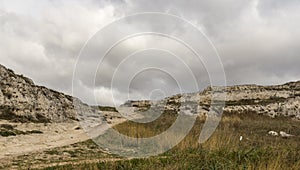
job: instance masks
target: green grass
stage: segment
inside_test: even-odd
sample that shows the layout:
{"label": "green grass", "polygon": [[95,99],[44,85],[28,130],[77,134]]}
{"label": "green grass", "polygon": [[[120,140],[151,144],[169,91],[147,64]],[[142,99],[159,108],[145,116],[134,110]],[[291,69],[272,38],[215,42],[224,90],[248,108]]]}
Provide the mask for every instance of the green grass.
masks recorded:
{"label": "green grass", "polygon": [[[215,132],[209,140],[202,144],[198,144],[198,139],[201,128],[205,120],[199,118],[193,128],[183,141],[179,143],[176,147],[163,154],[149,158],[112,161],[102,161],[90,163],[84,163],[76,164],[75,162],[67,165],[57,166],[53,166],[45,169],[59,169],[63,170],[68,169],[254,169],[281,169],[300,169],[300,122],[292,120],[288,118],[279,117],[275,119],[263,116],[259,116],[254,114],[242,114],[238,115],[224,115],[220,124]],[[140,124],[132,122],[125,122],[116,126],[115,129],[126,135],[134,137],[148,137],[163,132],[174,120],[174,114],[165,114],[152,123],[146,124]],[[285,139],[280,137],[274,137],[267,134],[269,130],[281,131],[281,130],[295,135],[295,137]],[[243,136],[243,141],[239,140],[240,136]]]}

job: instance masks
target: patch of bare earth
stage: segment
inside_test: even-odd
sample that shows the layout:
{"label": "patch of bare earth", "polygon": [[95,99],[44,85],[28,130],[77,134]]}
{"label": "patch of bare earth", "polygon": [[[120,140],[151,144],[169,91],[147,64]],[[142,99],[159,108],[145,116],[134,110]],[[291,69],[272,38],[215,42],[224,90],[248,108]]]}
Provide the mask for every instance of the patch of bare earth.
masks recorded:
{"label": "patch of bare earth", "polygon": [[[0,125],[4,125],[9,127],[13,127],[13,130],[19,132],[41,132],[39,133],[21,133],[14,135],[4,136],[0,136],[0,169],[4,168],[11,169],[16,169],[25,168],[23,169],[46,167],[50,165],[59,165],[72,162],[93,161],[97,161],[115,159],[115,158],[95,144],[90,139],[92,133],[96,136],[106,131],[110,127],[103,123],[99,123],[95,129],[92,127],[89,133],[82,129],[80,123],[75,121],[64,123],[14,123],[3,120],[0,120]],[[111,126],[122,122],[126,119],[120,119],[112,121]]]}

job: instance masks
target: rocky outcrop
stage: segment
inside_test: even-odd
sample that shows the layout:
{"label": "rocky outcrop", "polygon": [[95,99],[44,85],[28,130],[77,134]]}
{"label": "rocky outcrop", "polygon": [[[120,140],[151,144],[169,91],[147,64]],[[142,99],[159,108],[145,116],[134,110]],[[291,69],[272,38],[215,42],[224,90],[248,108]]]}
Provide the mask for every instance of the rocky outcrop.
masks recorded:
{"label": "rocky outcrop", "polygon": [[296,82],[287,83],[282,85],[266,86],[249,85],[241,86],[235,86],[226,88],[227,94],[226,106],[224,109],[225,112],[234,113],[255,113],[269,116],[271,117],[286,116],[298,119],[300,119],[300,81]]}
{"label": "rocky outcrop", "polygon": [[[211,107],[212,88],[214,88],[214,103],[224,103],[223,113],[232,114],[239,114],[243,113],[248,114],[255,114],[266,115],[271,117],[286,116],[291,117],[296,119],[300,119],[300,81],[297,82],[292,82],[281,85],[266,86],[252,85],[242,85],[225,87],[209,87],[202,91],[203,92],[196,93],[177,95],[166,98],[159,102],[153,103],[151,107],[164,107],[165,112],[179,113],[179,111],[189,114],[198,114],[203,115],[207,114]],[[128,101],[124,105],[134,107],[144,107],[146,101]]]}
{"label": "rocky outcrop", "polygon": [[32,122],[60,122],[70,120],[76,120],[77,118],[73,103],[75,99],[78,105],[83,108],[87,107],[88,111],[88,106],[83,104],[77,99],[59,92],[49,89],[45,87],[35,85],[32,80],[21,75],[16,75],[12,70],[8,69],[1,65],[0,66],[0,119],[4,119],[12,121],[16,121],[25,122],[29,121]]}
{"label": "rocky outcrop", "polygon": [[[203,115],[207,114],[212,109],[211,105],[212,101],[212,89],[214,89],[214,105],[221,103],[225,104],[222,108],[224,113],[233,114],[238,114],[242,113],[267,115],[272,117],[285,116],[291,117],[296,119],[300,119],[300,81],[296,82],[292,82],[281,85],[268,86],[248,85],[244,85],[224,87],[209,87],[202,91],[197,93],[184,94],[180,94],[169,97],[159,101],[128,101],[121,107],[133,108],[138,112],[144,112],[152,108],[154,112],[164,111],[170,113],[198,114]],[[12,71],[0,65],[0,119],[4,119],[12,121],[29,122],[61,122],[71,120],[84,120],[88,117],[95,117],[95,121],[110,119],[109,114],[118,115],[116,110],[109,108],[105,108],[91,107],[83,103],[78,99],[44,87],[35,85],[32,80],[21,75],[17,75]],[[103,117],[99,116],[102,112]]]}

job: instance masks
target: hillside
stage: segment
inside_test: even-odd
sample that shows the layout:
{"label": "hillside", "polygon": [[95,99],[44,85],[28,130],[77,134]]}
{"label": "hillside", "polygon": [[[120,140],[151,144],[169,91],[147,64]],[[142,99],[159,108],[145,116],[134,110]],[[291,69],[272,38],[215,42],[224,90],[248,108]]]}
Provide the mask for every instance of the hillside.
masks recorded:
{"label": "hillside", "polygon": [[24,76],[15,74],[12,70],[8,69],[1,65],[0,66],[0,119],[3,119],[18,122],[61,122],[71,120],[76,120],[76,112],[74,108],[73,102],[75,102],[81,107],[86,108],[86,110],[90,110],[91,108],[84,104],[79,100],[73,97],[47,88],[42,86],[38,86],[34,84],[32,80]]}
{"label": "hillside", "polygon": [[[300,165],[299,154],[300,120],[300,82],[292,82],[281,85],[266,86],[252,85],[241,85],[225,87],[209,87],[200,92],[174,95],[159,101],[128,101],[118,108],[98,106],[89,106],[83,103],[78,99],[44,87],[35,85],[33,81],[0,65],[0,169],[41,168],[50,167],[54,169],[122,169],[152,169],[156,168],[169,169],[187,169],[191,167],[198,169],[241,169],[257,167],[261,169],[299,169]],[[91,139],[100,135],[105,137],[110,127],[105,124],[109,124],[117,131],[127,136],[135,138],[145,138],[154,136],[163,132],[171,126],[180,113],[186,114],[200,115],[189,133],[184,140],[172,149],[161,155],[143,159],[124,158],[114,154],[111,149],[96,145]],[[203,144],[198,143],[199,134],[205,121],[205,117],[210,109],[212,89],[216,92],[215,104],[225,102],[223,109],[224,113],[221,122],[211,138]],[[133,119],[142,119],[150,113],[156,113],[151,111],[164,111],[153,122],[139,123],[128,121],[120,116],[118,111],[126,114]],[[125,143],[122,149],[127,152],[126,148],[136,149],[140,141],[135,139],[133,142]],[[274,136],[269,134],[269,131],[289,133],[292,137]],[[106,139],[114,141],[116,139],[109,137]],[[226,94],[226,101],[221,101]],[[167,138],[173,140],[172,135]],[[174,135],[179,135],[177,131]]]}
{"label": "hillside", "polygon": [[[32,80],[21,75],[17,75],[11,70],[0,65],[0,119],[24,122],[28,121],[33,122],[61,122],[67,120],[76,120],[77,116],[73,101],[83,110],[87,112],[95,112],[95,108],[82,103],[79,99],[73,97],[44,87],[35,85]],[[273,117],[280,116],[287,116],[300,119],[300,115],[299,111],[300,105],[300,81],[296,82],[292,82],[281,85],[266,86],[250,85],[243,85],[231,86],[223,88],[219,87],[213,87],[222,89],[216,92],[224,96],[224,91],[226,94],[225,106],[223,109],[224,113],[254,113]],[[122,106],[139,108],[135,110],[147,110],[150,105],[157,108],[161,108],[168,111],[176,113],[180,110],[189,110],[194,114],[207,114],[210,106],[212,91],[212,87],[209,87],[199,93],[181,94],[169,97],[161,101],[156,102],[148,101],[128,101]]]}
{"label": "hillside", "polygon": [[186,111],[187,110],[194,114],[206,115],[210,109],[211,98],[212,94],[212,88],[214,88],[215,103],[221,102],[225,100],[225,107],[223,107],[223,113],[232,114],[239,114],[244,113],[251,114],[266,115],[274,118],[282,116],[289,117],[296,119],[300,119],[300,81],[292,82],[281,85],[264,86],[254,85],[242,85],[223,87],[209,87],[202,91],[197,93],[181,94],[169,97],[161,101],[156,102],[150,101],[128,101],[122,106],[133,107],[137,110],[150,108],[150,106],[159,108],[163,108],[168,111],[176,113],[180,110]]}

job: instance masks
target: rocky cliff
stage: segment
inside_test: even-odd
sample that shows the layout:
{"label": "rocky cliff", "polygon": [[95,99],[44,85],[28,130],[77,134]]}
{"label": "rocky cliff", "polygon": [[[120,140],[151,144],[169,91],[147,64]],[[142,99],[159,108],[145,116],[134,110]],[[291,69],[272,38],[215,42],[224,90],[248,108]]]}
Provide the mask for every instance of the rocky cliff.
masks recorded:
{"label": "rocky cliff", "polygon": [[226,102],[226,106],[224,109],[225,112],[234,113],[242,112],[249,113],[254,113],[266,115],[273,117],[282,116],[286,116],[298,119],[300,119],[300,81],[296,82],[292,82],[281,85],[267,86],[248,85],[242,86],[236,86],[225,88],[228,93]]}
{"label": "rocky cliff", "polygon": [[[224,87],[214,87],[214,93],[216,97],[214,99],[215,103],[224,103],[223,113],[232,114],[241,114],[239,113],[266,115],[271,117],[286,116],[296,119],[300,119],[300,81],[296,82],[292,82],[281,85],[266,86],[252,85],[243,85]],[[144,108],[157,107],[164,108],[165,111],[177,113],[180,110],[189,114],[198,114],[203,115],[207,114],[210,109],[212,91],[212,87],[209,87],[201,92],[188,94],[181,94],[169,97],[160,101],[155,102],[147,101],[128,101],[123,105],[138,108],[135,110],[140,110],[140,108]]]}
{"label": "rocky cliff", "polygon": [[[21,75],[17,75],[12,71],[0,65],[0,119],[4,119],[12,121],[27,122],[61,122],[70,120],[85,119],[86,116],[97,117],[100,115],[100,109],[104,113],[104,121],[107,117],[105,114],[107,110],[89,106],[83,103],[78,99],[44,87],[35,85],[32,80]],[[292,82],[281,85],[266,86],[250,85],[243,85],[224,87],[214,87],[216,96],[215,101],[226,104],[222,108],[224,113],[233,114],[237,114],[242,113],[267,115],[272,117],[283,116],[291,117],[296,119],[300,119],[300,81],[296,82]],[[128,101],[122,107],[133,108],[138,112],[144,112],[152,108],[157,108],[153,111],[162,111],[173,113],[181,113],[178,111],[183,111],[188,114],[198,114],[203,115],[207,114],[210,109],[212,92],[212,87],[209,87],[200,92],[187,94],[181,94],[172,96],[159,101]],[[109,110],[111,112],[117,112]]]}
{"label": "rocky cliff", "polygon": [[81,102],[77,99],[59,92],[49,89],[45,87],[35,85],[32,80],[21,75],[16,75],[12,70],[8,69],[1,65],[0,66],[0,119],[4,119],[12,121],[27,122],[59,122],[71,120],[77,120],[76,112],[74,108],[73,101],[77,102],[80,107],[85,107],[89,110],[89,107]]}

